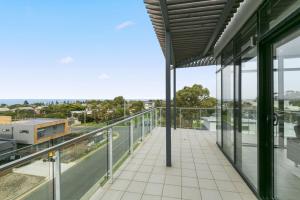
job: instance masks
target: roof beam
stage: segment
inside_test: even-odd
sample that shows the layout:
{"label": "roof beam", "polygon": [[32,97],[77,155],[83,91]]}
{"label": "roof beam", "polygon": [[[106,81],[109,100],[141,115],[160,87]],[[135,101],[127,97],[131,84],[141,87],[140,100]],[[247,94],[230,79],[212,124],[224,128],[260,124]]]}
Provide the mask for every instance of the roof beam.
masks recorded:
{"label": "roof beam", "polygon": [[172,64],[175,65],[175,55],[172,45],[172,36],[170,30],[170,26],[168,14],[168,9],[166,0],[159,0],[160,4],[162,17],[164,22],[165,31],[170,33],[171,49],[172,60]]}
{"label": "roof beam", "polygon": [[225,5],[224,10],[221,16],[220,17],[215,29],[203,53],[203,56],[207,56],[206,55],[210,49],[213,44],[214,44],[217,39],[217,37],[224,26],[228,17],[231,13],[232,9],[233,9],[235,4],[235,0],[228,0],[227,4]]}

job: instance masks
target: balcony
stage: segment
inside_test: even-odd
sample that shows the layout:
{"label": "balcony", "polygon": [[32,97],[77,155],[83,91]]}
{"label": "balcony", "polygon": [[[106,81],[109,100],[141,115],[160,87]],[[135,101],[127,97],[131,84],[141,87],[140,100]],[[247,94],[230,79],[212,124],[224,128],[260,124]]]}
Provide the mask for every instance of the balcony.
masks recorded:
{"label": "balcony", "polygon": [[113,179],[113,183],[109,183],[95,193],[91,199],[111,200],[116,199],[132,200],[139,199],[169,199],[222,200],[235,200],[233,199],[245,200],[256,199],[252,192],[227,160],[215,143],[216,139],[214,132],[190,129],[180,129],[172,130],[172,167],[165,167],[165,128],[157,127],[152,132],[143,145],[141,145],[121,168],[116,173]]}
{"label": "balcony", "polygon": [[[300,92],[299,84],[300,68],[300,56],[299,52],[300,42],[300,0],[215,0],[211,1],[207,0],[144,0],[145,6],[165,59],[165,108],[151,109],[95,130],[86,130],[78,137],[50,146],[34,146],[0,155],[0,199],[53,199],[57,200],[96,199],[236,199],[291,200],[299,200],[300,192]],[[204,96],[183,94],[184,105],[177,98],[176,73],[184,67],[216,66],[216,109],[175,108],[179,106],[207,106],[196,101],[208,99],[209,95]],[[123,51],[114,51],[123,45],[118,40],[112,55],[101,58],[110,60],[123,57],[118,55],[131,49],[132,41],[139,38],[129,33],[130,38]],[[141,57],[142,61],[137,63],[139,67],[149,60],[148,44],[141,41],[141,54],[130,52],[134,60]],[[20,31],[13,30],[13,42],[6,44],[21,43],[16,41],[15,33],[23,33],[23,24],[8,23],[8,30],[12,24],[21,27]],[[60,64],[67,64],[75,61],[71,56],[63,57]],[[125,81],[119,83],[123,83],[135,72],[124,71]],[[133,25],[133,21],[126,21],[115,28],[126,25]],[[19,80],[23,80],[27,72],[36,75],[26,69]],[[98,19],[113,21],[111,17],[105,16]],[[3,83],[12,83],[11,79],[4,79]],[[73,23],[82,30],[88,30],[76,23]],[[103,45],[105,54],[111,50]],[[51,70],[54,78],[58,74],[55,70]],[[84,90],[97,91],[84,86]],[[67,85],[72,85],[73,75]],[[20,58],[32,58],[21,54]],[[6,58],[15,61],[16,56]],[[147,92],[149,88],[143,87],[143,92]],[[30,34],[30,38],[41,38]],[[153,70],[146,71],[148,77]],[[144,83],[142,79],[134,85]],[[77,41],[88,37],[80,36]],[[96,25],[87,18],[90,25]],[[28,131],[19,131],[28,135]],[[107,42],[110,37],[103,37]],[[41,49],[48,45],[41,44]],[[17,45],[17,50],[24,50]],[[17,75],[13,70],[10,74]],[[2,132],[10,131],[3,128]],[[88,74],[94,73],[87,70]]]}
{"label": "balcony", "polygon": [[12,162],[0,166],[1,172],[0,182],[1,186],[1,199],[84,199],[208,199],[256,199],[252,192],[227,160],[216,144],[216,133],[207,127],[207,119],[216,117],[214,109],[195,109],[179,108],[178,120],[180,128],[172,131],[172,167],[166,167],[166,148],[165,127],[161,127],[165,120],[164,115],[164,107],[148,110],[100,129],[85,134],[79,137],[20,158]]}

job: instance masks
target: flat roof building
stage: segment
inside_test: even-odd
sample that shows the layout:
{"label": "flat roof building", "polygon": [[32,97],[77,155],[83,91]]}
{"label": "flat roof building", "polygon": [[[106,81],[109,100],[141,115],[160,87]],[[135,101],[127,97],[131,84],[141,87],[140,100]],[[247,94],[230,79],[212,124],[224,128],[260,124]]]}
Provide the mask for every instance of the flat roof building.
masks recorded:
{"label": "flat roof building", "polygon": [[69,128],[68,123],[66,119],[54,119],[41,118],[37,119],[32,119],[12,122],[10,123],[0,124],[0,138],[15,139],[17,143],[26,144],[37,144],[51,140],[56,138],[61,137],[69,133]]}

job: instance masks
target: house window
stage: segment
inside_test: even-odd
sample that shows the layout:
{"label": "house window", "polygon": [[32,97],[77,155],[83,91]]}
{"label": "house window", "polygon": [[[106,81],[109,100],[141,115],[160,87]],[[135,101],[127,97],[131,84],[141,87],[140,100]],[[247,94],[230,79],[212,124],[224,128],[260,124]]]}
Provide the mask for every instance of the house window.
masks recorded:
{"label": "house window", "polygon": [[29,134],[29,131],[27,130],[22,130],[21,129],[20,134]]}

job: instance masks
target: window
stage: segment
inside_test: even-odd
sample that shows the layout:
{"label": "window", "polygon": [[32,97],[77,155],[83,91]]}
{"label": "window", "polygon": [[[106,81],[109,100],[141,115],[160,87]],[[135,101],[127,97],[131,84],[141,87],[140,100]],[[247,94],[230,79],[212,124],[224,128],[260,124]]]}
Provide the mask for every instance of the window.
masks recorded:
{"label": "window", "polygon": [[217,119],[216,117],[217,121],[216,125],[217,135],[217,143],[221,146],[222,146],[222,142],[221,129],[221,71],[220,71],[218,72],[217,73]]}
{"label": "window", "polygon": [[222,107],[222,118],[223,140],[223,148],[226,153],[231,159],[233,162],[234,158],[234,109],[233,111],[234,103],[234,72],[233,63],[231,63],[231,64],[225,67],[222,72],[222,100],[223,98]]}
{"label": "window", "polygon": [[18,133],[23,134],[29,134],[29,131],[27,130],[22,130]]}
{"label": "window", "polygon": [[241,127],[242,125],[241,134],[241,138],[240,142],[241,150],[236,152],[242,155],[236,157],[241,159],[237,161],[241,169],[245,175],[251,182],[257,188],[257,51],[255,47],[243,55],[241,59]]}

